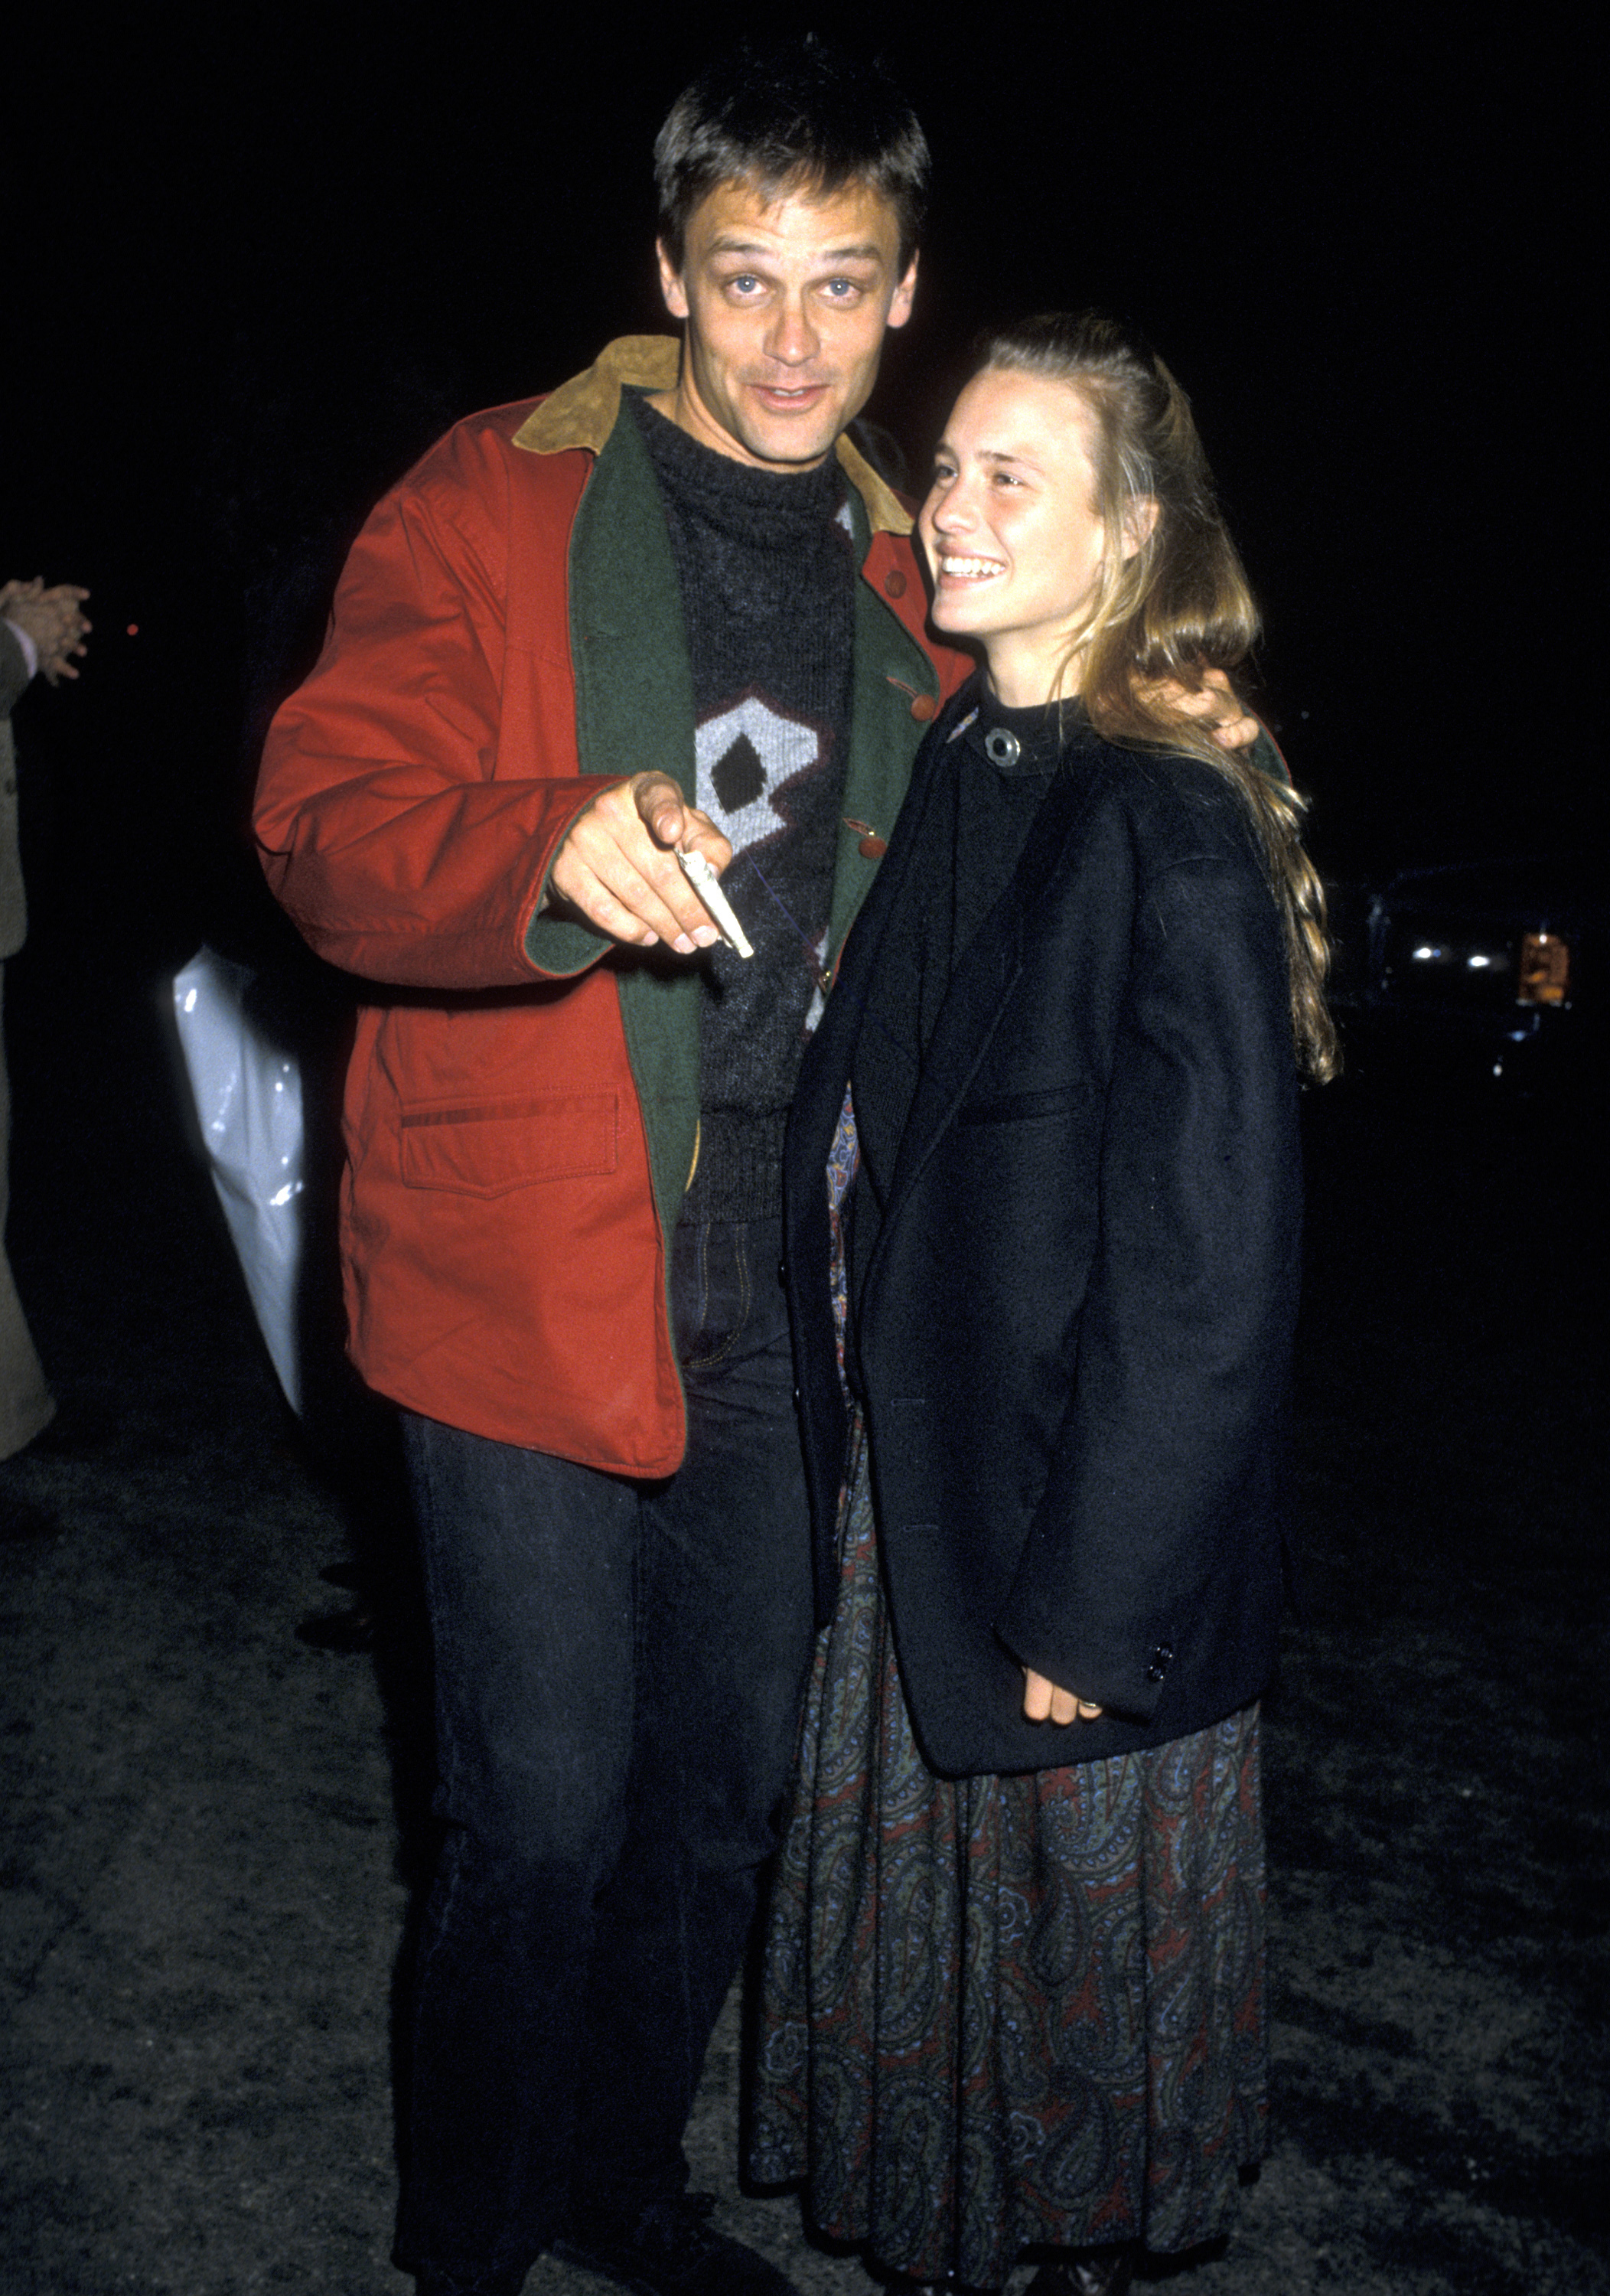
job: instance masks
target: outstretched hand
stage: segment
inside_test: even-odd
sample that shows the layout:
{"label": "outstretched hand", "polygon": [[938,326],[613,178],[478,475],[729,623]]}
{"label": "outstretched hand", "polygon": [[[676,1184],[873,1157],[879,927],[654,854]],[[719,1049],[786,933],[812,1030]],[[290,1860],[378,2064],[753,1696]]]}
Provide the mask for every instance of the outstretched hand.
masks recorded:
{"label": "outstretched hand", "polygon": [[1049,1721],[1057,1725],[1068,1725],[1076,1720],[1090,1720],[1100,1718],[1104,1710],[1100,1705],[1078,1698],[1076,1694],[1051,1683],[1050,1679],[1026,1666],[1024,1669],[1026,1684],[1023,1710],[1026,1718],[1033,1722]]}
{"label": "outstretched hand", "polygon": [[597,929],[617,940],[645,948],[661,940],[683,955],[713,946],[721,936],[680,868],[675,853],[679,846],[701,852],[720,873],[731,859],[731,847],[703,812],[687,804],[674,781],[664,774],[650,772],[633,776],[603,792],[578,815],[558,850],[550,874],[550,890],[568,902]]}
{"label": "outstretched hand", "polygon": [[35,648],[41,674],[53,685],[61,676],[76,679],[79,674],[71,662],[86,652],[83,641],[92,626],[81,611],[81,603],[90,594],[86,588],[66,583],[46,589],[42,578],[37,577],[30,582],[9,581],[0,590],[0,614],[25,631]]}

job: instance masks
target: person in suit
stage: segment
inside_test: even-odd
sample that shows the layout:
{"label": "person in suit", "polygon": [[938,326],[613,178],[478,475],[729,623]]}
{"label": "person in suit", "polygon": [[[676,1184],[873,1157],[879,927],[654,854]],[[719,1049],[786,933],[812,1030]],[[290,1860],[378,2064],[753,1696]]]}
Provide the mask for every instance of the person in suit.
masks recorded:
{"label": "person in suit", "polygon": [[[20,951],[26,935],[26,908],[19,849],[16,761],[11,717],[13,706],[37,673],[53,684],[61,677],[75,678],[90,626],[81,609],[88,591],[66,584],[46,588],[41,578],[29,581],[12,580],[0,586],[0,992],[4,983],[4,962]],[[19,1300],[3,1244],[8,1193],[6,1145],[9,1140],[10,1097],[2,1043],[0,1039],[0,1462],[22,1450],[49,1423],[56,1410]],[[0,1491],[0,1536],[23,1536],[55,1526],[19,1495]]]}
{"label": "person in suit", "polygon": [[1180,713],[1180,693],[1205,663],[1233,673],[1253,642],[1256,618],[1181,392],[1160,361],[1101,317],[1049,316],[994,338],[952,414],[919,523],[942,634],[982,647],[985,667],[939,714],[803,1067],[785,1157],[787,1268],[815,1535],[821,1632],[768,1942],[751,2169],[763,2181],[803,2177],[817,2224],[911,2279],[999,2288],[1024,2250],[1050,2250],[1039,2296],[1109,2296],[1129,2284],[1137,2245],[1174,2253],[1222,2234],[1265,2138],[1266,2066],[1258,1702],[1273,1672],[1286,1535],[1283,1417],[1299,1267],[1298,1068],[1331,1073],[1320,887],[1297,839],[1298,806],[1272,744],[1230,754]]}

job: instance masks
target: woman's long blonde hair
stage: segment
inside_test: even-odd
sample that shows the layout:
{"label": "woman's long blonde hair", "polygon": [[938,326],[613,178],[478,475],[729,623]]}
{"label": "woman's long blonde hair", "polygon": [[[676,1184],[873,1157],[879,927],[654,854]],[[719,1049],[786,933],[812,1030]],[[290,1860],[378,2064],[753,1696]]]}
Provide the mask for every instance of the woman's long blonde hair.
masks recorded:
{"label": "woman's long blonde hair", "polygon": [[[1259,619],[1238,554],[1223,523],[1188,400],[1163,362],[1098,313],[1042,315],[987,337],[979,346],[978,372],[998,368],[1067,383],[1077,390],[1096,417],[1096,507],[1107,537],[1124,536],[1131,554],[1107,549],[1092,603],[1058,676],[1058,692],[1077,660],[1077,691],[1096,732],[1116,743],[1187,751],[1231,782],[1253,820],[1285,930],[1293,1029],[1300,1063],[1317,1081],[1329,1080],[1340,1066],[1338,1046],[1322,992],[1328,963],[1323,888],[1300,840],[1304,800],[1240,752],[1224,751],[1201,723],[1172,707],[1170,689],[1198,690],[1208,668],[1231,674],[1244,662],[1258,636]],[[1148,532],[1137,510],[1156,504]]]}

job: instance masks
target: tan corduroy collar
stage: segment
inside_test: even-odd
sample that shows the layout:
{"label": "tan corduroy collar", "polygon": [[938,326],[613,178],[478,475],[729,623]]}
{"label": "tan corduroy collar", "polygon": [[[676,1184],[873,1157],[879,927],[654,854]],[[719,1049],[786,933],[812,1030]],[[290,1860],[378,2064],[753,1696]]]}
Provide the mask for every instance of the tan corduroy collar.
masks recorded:
{"label": "tan corduroy collar", "polygon": [[[544,398],[517,431],[513,444],[538,455],[580,447],[597,455],[610,433],[618,413],[621,388],[627,383],[655,392],[672,390],[677,379],[681,344],[678,337],[652,335],[619,338],[607,345],[593,366]],[[838,460],[863,502],[872,530],[906,535],[913,522],[893,492],[847,439],[841,436],[836,445]]]}

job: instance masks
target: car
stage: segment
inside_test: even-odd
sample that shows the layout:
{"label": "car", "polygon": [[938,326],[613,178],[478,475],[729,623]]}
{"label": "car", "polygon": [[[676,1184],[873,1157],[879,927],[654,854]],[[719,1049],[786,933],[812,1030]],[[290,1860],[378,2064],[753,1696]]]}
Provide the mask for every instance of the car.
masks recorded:
{"label": "car", "polygon": [[1377,888],[1351,882],[1328,887],[1336,954],[1330,996],[1353,1066],[1363,1070],[1430,1069],[1527,1090],[1582,1080],[1602,1051],[1604,1002],[1599,993],[1607,906],[1603,885],[1570,857],[1483,860],[1404,869]]}

